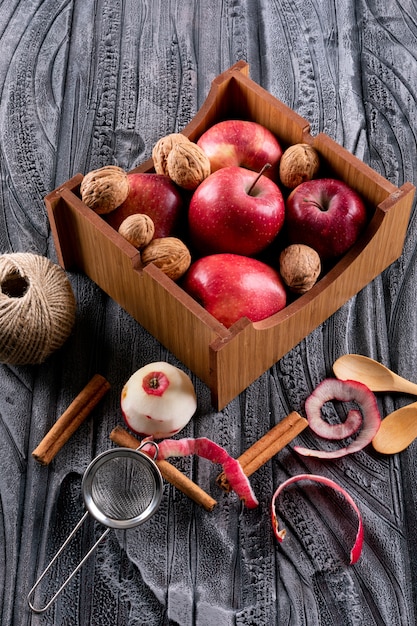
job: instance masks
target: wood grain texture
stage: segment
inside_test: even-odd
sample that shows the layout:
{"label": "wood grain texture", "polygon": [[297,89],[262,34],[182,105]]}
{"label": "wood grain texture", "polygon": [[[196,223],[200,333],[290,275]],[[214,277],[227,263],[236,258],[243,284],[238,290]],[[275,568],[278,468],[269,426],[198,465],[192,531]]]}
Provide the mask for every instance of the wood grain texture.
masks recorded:
{"label": "wood grain texture", "polygon": [[[179,365],[174,357],[83,274],[69,273],[78,304],[76,325],[67,343],[39,367],[0,365],[0,621],[3,626],[65,625],[252,626],[416,625],[416,532],[417,482],[416,443],[399,455],[384,458],[370,449],[331,463],[298,457],[289,446],[254,475],[252,483],[261,505],[257,510],[243,512],[233,494],[223,494],[214,484],[220,469],[201,459],[187,457],[174,463],[219,502],[210,514],[167,484],[162,504],[151,523],[125,532],[113,532],[45,616],[32,615],[25,598],[35,579],[84,512],[80,478],[91,459],[109,446],[108,434],[121,420],[119,401],[121,387],[134,370],[147,362],[164,359]],[[138,3],[132,0],[13,0],[0,3],[0,252],[32,251],[56,259],[43,197],[76,174],[110,163],[131,169],[149,157],[154,143],[163,134],[185,128],[202,104],[215,77],[240,59],[248,61],[252,78],[310,122],[313,134],[325,132],[397,186],[416,182],[417,10],[414,2],[319,0],[149,0]],[[293,409],[302,413],[304,401],[342,353],[357,352],[376,358],[415,383],[417,343],[417,221],[413,211],[402,256],[220,412],[211,407],[209,389],[193,376],[200,405],[183,436],[208,436],[237,456]],[[41,467],[31,459],[31,451],[94,373],[104,375],[112,389],[48,467]],[[279,547],[272,538],[268,506],[274,489],[284,478],[304,471],[324,474],[347,488],[363,513],[365,528],[363,557],[351,568],[346,557],[355,531],[355,519],[338,495],[311,485],[285,491],[280,502],[280,518],[289,533]],[[58,564],[44,593],[65,577],[101,529],[91,521]],[[383,415],[410,401],[406,395],[378,394]],[[307,430],[298,439],[304,445],[318,445]]]}

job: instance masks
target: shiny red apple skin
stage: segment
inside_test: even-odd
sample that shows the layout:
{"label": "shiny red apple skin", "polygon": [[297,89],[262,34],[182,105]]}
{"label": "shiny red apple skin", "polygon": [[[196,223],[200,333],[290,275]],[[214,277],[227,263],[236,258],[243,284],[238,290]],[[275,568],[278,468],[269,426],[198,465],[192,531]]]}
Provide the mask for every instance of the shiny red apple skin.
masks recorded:
{"label": "shiny red apple skin", "polygon": [[265,127],[255,122],[243,120],[224,120],[212,126],[200,136],[197,143],[204,151],[210,160],[212,172],[224,167],[235,166],[240,166],[254,171],[259,172],[266,163],[270,163],[271,169],[266,175],[272,178],[275,174],[276,168],[282,155],[282,149],[280,143],[271,131]]}
{"label": "shiny red apple skin", "polygon": [[286,201],[286,221],[287,235],[290,243],[300,243],[308,245],[315,249],[322,259],[333,259],[341,256],[356,242],[367,221],[367,215],[366,208],[362,199],[352,188],[342,181],[331,178],[321,178],[302,183],[291,192]]}
{"label": "shiny red apple skin", "polygon": [[239,319],[246,317],[253,322],[267,318],[284,308],[286,304],[286,292],[285,287],[277,271],[259,260],[240,255],[225,253],[202,257],[193,263],[184,278],[182,288],[195,299],[215,318],[228,328]]}
{"label": "shiny red apple skin", "polygon": [[143,213],[152,218],[155,226],[154,238],[166,237],[174,233],[181,216],[183,205],[181,193],[168,176],[152,173],[136,173],[132,172],[128,174],[129,186],[129,193],[127,198],[117,209],[106,216],[106,221],[117,230],[124,219],[135,213]]}
{"label": "shiny red apple skin", "polygon": [[248,193],[258,174],[242,167],[232,166],[220,169],[213,173],[201,183],[192,196],[189,207],[188,218],[189,232],[192,244],[202,255],[226,252],[250,256],[254,256],[271,244],[283,227],[285,216],[285,203],[279,187],[271,180],[262,175],[252,191]]}

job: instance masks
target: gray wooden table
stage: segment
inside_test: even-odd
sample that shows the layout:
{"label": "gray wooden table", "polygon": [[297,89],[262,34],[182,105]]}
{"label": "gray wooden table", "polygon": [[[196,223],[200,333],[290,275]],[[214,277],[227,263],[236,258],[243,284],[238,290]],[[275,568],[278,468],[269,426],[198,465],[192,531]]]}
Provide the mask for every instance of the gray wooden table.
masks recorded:
{"label": "gray wooden table", "polygon": [[[33,582],[82,514],[81,477],[91,458],[109,447],[108,433],[121,421],[119,399],[122,385],[141,364],[162,359],[181,365],[83,274],[69,274],[77,300],[77,319],[71,338],[41,366],[0,366],[0,623],[4,626],[41,625],[110,625],[251,626],[412,625],[416,623],[416,445],[396,456],[383,457],[370,450],[327,464],[298,457],[289,446],[252,477],[260,508],[243,512],[236,498],[216,492],[215,478],[220,468],[193,456],[178,460],[176,465],[220,501],[212,513],[207,513],[170,485],[165,485],[163,503],[151,522],[129,532],[113,531],[48,612],[37,616],[29,610],[25,599]],[[398,186],[407,180],[416,184],[417,84],[417,5],[413,2],[323,0],[116,0],[4,0],[0,4],[0,253],[28,251],[56,259],[43,197],[75,174],[113,163],[129,170],[148,157],[157,138],[183,128],[197,112],[216,76],[242,58],[250,64],[250,77],[310,121],[313,133],[324,131]],[[208,389],[193,376],[199,403],[197,415],[182,434],[210,437],[236,456],[291,410],[302,410],[305,399],[342,353],[359,352],[375,358],[416,382],[417,303],[416,218],[412,215],[402,257],[219,413],[212,408]],[[349,567],[346,556],[355,533],[355,518],[337,495],[310,487],[284,498],[281,513],[289,535],[281,546],[273,540],[268,508],[274,488],[287,477],[303,471],[328,475],[349,490],[363,513],[365,529],[364,549],[358,564]],[[98,371],[113,385],[97,409],[48,467],[40,467],[31,457],[32,450],[86,382]],[[49,591],[65,577],[101,529],[90,522],[55,568]],[[383,415],[411,399],[381,393],[379,401]],[[298,441],[311,445],[312,436],[304,433]]]}

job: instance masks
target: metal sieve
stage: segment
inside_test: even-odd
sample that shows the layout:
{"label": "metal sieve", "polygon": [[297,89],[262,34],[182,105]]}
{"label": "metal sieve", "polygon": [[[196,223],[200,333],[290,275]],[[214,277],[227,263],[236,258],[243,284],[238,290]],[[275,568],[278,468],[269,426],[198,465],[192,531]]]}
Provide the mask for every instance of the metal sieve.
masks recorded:
{"label": "metal sieve", "polygon": [[[42,613],[48,609],[111,529],[127,529],[140,525],[151,517],[157,510],[161,501],[163,488],[162,476],[154,460],[158,453],[158,445],[152,441],[141,444],[137,449],[121,448],[108,450],[96,457],[87,468],[83,476],[81,488],[85,505],[87,510],[38,579],[28,594],[27,601],[33,612]],[[42,607],[33,606],[32,598],[38,586],[87,518],[89,514],[107,528],[74,569],[51,599]],[[139,450],[146,444],[155,446],[154,459]]]}

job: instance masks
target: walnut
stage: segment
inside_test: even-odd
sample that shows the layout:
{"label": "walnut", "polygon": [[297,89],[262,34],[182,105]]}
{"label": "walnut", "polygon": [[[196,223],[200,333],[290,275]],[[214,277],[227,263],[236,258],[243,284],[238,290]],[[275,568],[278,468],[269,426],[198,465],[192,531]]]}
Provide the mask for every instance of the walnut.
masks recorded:
{"label": "walnut", "polygon": [[321,272],[321,261],[317,252],[312,248],[303,244],[292,244],[286,248],[281,252],[279,260],[280,266],[280,273],[282,278],[291,291],[298,294],[302,294],[311,289],[316,282]]}
{"label": "walnut", "polygon": [[127,174],[123,169],[117,166],[106,166],[101,168],[94,170],[85,175],[81,183],[80,190],[81,197],[84,203],[98,214],[107,214],[114,210],[125,201],[129,192],[129,182]]}
{"label": "walnut", "polygon": [[178,280],[188,269],[191,263],[191,255],[186,245],[179,239],[175,237],[164,237],[152,240],[141,252],[141,258],[144,265],[151,263],[155,265],[168,276],[173,280]]}
{"label": "walnut", "polygon": [[179,186],[188,190],[194,190],[204,179],[210,175],[211,168],[209,159],[205,153],[196,143],[190,141],[187,143],[178,143],[174,145],[167,158],[167,164],[168,174],[173,181]]}
{"label": "walnut", "polygon": [[319,154],[313,147],[308,144],[300,143],[291,146],[284,152],[281,158],[279,166],[279,174],[281,182],[284,186],[292,189],[302,183],[313,178],[317,174],[320,164]]}
{"label": "walnut", "polygon": [[118,231],[125,239],[135,247],[139,249],[150,243],[154,235],[155,229],[153,220],[147,214],[136,213],[138,214],[133,214],[124,219],[120,225]]}
{"label": "walnut", "polygon": [[170,152],[175,145],[180,144],[189,143],[190,141],[186,136],[181,133],[171,133],[158,140],[154,146],[152,152],[152,156],[155,170],[157,174],[169,175],[167,167],[167,159]]}

